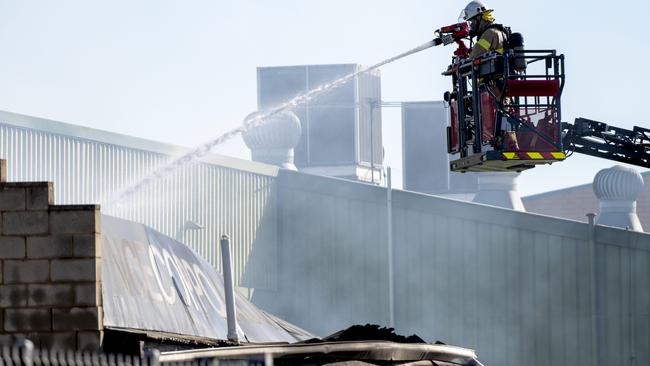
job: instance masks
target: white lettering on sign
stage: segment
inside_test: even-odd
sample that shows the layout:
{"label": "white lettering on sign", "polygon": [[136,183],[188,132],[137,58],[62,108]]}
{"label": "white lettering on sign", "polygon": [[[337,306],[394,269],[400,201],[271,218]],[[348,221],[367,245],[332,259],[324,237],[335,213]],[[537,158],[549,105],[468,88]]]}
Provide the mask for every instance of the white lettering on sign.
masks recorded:
{"label": "white lettering on sign", "polygon": [[[156,282],[166,302],[172,305],[176,300],[176,291],[187,307],[191,306],[203,313],[207,313],[207,306],[211,307],[218,315],[224,318],[226,317],[225,305],[218,290],[210,279],[196,263],[190,263],[186,260],[171,253],[166,249],[162,249],[162,253],[155,246],[149,245],[149,258],[156,278]],[[165,288],[162,276],[166,273],[173,280],[169,282],[175,283],[177,287],[175,292],[173,286]]]}
{"label": "white lettering on sign", "polygon": [[[196,275],[199,280],[198,282],[202,289],[205,295],[207,300],[212,307],[218,314],[224,318],[226,318],[226,313],[225,304],[223,300],[222,302],[221,296],[215,287],[214,284],[203,272],[196,264],[193,264],[194,270]],[[206,289],[211,291],[210,295]],[[214,301],[219,302],[216,305]]]}
{"label": "white lettering on sign", "polygon": [[[156,281],[164,299],[168,304],[174,304],[176,300],[176,296],[173,287],[168,290],[164,287],[160,273],[160,269],[157,263],[165,263],[162,256],[157,248],[149,244],[149,258],[151,266],[153,270]],[[157,257],[158,261],[155,261]]]}

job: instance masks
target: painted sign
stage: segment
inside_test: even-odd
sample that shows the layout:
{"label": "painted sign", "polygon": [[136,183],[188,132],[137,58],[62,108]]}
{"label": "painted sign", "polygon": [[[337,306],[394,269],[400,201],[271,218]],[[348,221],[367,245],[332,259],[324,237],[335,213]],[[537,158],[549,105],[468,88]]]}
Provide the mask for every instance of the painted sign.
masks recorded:
{"label": "painted sign", "polygon": [[[102,289],[104,312],[104,327],[110,327],[143,330],[219,340],[227,340],[227,328],[223,278],[210,264],[185,245],[144,225],[104,215],[102,219]],[[293,342],[313,337],[312,335],[257,308],[243,297],[236,294],[239,340],[251,342]]]}

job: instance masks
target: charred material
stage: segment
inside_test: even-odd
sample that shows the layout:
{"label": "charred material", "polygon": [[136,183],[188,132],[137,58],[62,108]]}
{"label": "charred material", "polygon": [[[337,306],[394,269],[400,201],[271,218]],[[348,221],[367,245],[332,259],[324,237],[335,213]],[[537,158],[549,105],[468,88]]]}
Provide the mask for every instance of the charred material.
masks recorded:
{"label": "charred material", "polygon": [[354,325],[350,327],[332,334],[321,339],[313,339],[305,341],[304,343],[318,343],[329,342],[352,341],[365,341],[378,340],[400,343],[426,343],[423,339],[416,335],[405,336],[394,333],[394,328],[382,327],[380,325],[372,324],[366,324],[364,325]]}

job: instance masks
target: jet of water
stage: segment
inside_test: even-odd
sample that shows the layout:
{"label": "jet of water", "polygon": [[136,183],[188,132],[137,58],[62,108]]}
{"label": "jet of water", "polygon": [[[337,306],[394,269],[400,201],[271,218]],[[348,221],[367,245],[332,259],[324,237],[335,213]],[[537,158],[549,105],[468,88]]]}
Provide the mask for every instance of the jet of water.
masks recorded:
{"label": "jet of water", "polygon": [[429,48],[437,44],[432,40],[410,50],[382,61],[371,66],[361,68],[354,72],[341,77],[331,82],[323,84],[267,111],[251,116],[244,121],[241,126],[231,130],[218,137],[199,146],[190,152],[173,160],[167,164],[161,166],[140,181],[128,187],[117,195],[115,199],[109,201],[108,204],[120,204],[128,199],[145,187],[157,180],[168,176],[179,168],[192,163],[208,153],[212,148],[225,142],[239,134],[248,130],[264,124],[266,120],[278,114],[301,105],[326,92],[341,86],[352,80],[360,74],[366,73],[410,55]]}

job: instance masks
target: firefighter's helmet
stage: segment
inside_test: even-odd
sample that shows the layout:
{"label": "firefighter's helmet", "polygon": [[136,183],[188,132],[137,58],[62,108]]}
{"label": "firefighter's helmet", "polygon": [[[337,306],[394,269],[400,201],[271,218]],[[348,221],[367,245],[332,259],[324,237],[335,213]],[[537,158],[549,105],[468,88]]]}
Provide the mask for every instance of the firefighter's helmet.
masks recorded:
{"label": "firefighter's helmet", "polygon": [[461,12],[459,17],[459,21],[468,21],[473,18],[479,15],[484,13],[493,11],[493,9],[488,8],[484,2],[478,0],[474,0],[469,2],[465,8]]}

